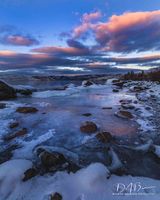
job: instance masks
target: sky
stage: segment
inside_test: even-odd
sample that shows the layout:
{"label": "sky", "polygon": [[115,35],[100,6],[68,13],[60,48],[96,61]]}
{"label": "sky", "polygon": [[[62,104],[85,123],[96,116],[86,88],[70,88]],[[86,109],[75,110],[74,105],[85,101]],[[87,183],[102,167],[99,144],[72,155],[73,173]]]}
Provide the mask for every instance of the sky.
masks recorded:
{"label": "sky", "polygon": [[0,71],[17,68],[20,69],[25,68],[29,69],[36,68],[46,68],[58,70],[62,72],[66,70],[76,72],[101,72],[105,73],[108,69],[148,69],[160,66],[160,0],[44,0],[0,0]]}

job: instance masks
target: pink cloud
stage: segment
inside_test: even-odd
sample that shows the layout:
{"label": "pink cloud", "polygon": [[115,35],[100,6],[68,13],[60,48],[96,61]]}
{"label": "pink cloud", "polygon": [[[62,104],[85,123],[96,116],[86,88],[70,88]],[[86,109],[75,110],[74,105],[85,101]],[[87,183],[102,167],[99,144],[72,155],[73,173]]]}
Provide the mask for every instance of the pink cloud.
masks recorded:
{"label": "pink cloud", "polygon": [[87,23],[88,22],[94,21],[100,19],[102,16],[101,12],[99,11],[91,13],[85,13],[82,18],[82,21]]}
{"label": "pink cloud", "polygon": [[5,37],[1,39],[1,43],[3,44],[19,46],[30,46],[34,45],[39,44],[39,41],[34,38],[30,36],[16,35],[6,35]]}
{"label": "pink cloud", "polygon": [[92,29],[93,25],[96,21],[102,17],[102,15],[100,11],[96,11],[98,12],[89,13],[85,13],[82,17],[82,21],[81,19],[82,22],[79,26],[75,27],[74,31],[73,29],[73,37],[75,38],[79,38],[82,34],[86,32],[90,29]]}
{"label": "pink cloud", "polygon": [[145,51],[153,49],[160,49],[160,10],[155,11],[143,12],[128,12],[121,15],[114,15],[109,18],[107,22],[93,21],[89,19],[99,19],[100,15],[83,15],[82,21],[81,25],[74,28],[73,33],[73,37],[80,38],[84,36],[87,32],[92,31],[94,35],[95,39],[100,46],[101,51],[129,52],[130,51]]}
{"label": "pink cloud", "polygon": [[[116,48],[124,42],[124,49],[125,47],[126,41],[129,40],[134,47],[134,44],[141,39],[143,42],[143,35],[145,32],[145,31],[150,34],[148,34],[148,40],[150,36],[151,37],[154,37],[154,31],[158,31],[160,34],[160,23],[157,22],[160,20],[160,11],[158,10],[159,11],[143,12],[131,12],[125,13],[121,15],[114,15],[110,17],[109,21],[105,23],[101,23],[96,26],[94,30],[96,34],[96,38],[98,42],[102,44],[106,44],[106,49],[109,50],[116,50]],[[150,32],[149,28],[150,28],[152,27],[154,28],[152,32]],[[139,38],[137,37],[132,37],[137,35],[136,34],[140,36]],[[159,25],[156,29],[155,24]],[[123,50],[123,46],[119,48]]]}

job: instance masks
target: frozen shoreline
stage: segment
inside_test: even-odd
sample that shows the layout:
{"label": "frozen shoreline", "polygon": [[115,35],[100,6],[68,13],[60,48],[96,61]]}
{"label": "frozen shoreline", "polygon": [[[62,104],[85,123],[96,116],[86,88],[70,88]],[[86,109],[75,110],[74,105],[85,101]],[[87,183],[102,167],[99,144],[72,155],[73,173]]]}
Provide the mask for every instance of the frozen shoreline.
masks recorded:
{"label": "frozen shoreline", "polygon": [[[80,150],[75,152],[75,154],[80,154],[88,148],[92,151],[101,146],[101,150],[95,154],[92,153],[95,158],[84,165],[86,166],[93,162],[101,162],[106,165],[112,174],[116,174],[118,169],[125,165],[130,167],[128,172],[135,176],[139,174],[143,177],[143,173],[138,169],[134,173],[134,164],[125,156],[129,153],[135,155],[135,164],[144,157],[139,167],[141,168],[150,162],[154,161],[154,156],[159,157],[159,151],[158,112],[160,108],[159,103],[160,85],[150,82],[138,82],[133,81],[124,83],[124,87],[120,88],[113,84],[113,80],[109,80],[104,84],[93,84],[86,86],[83,84],[79,86],[75,86],[71,83],[66,89],[60,90],[37,91],[33,92],[32,97],[24,97],[20,95],[16,101],[2,101],[6,104],[6,108],[0,110],[2,116],[0,121],[1,125],[1,135],[0,140],[2,147],[0,154],[8,146],[17,145],[21,147],[13,150],[13,164],[15,159],[24,166],[24,170],[16,176],[20,178],[26,169],[24,163],[30,162],[21,159],[27,159],[36,162],[34,153],[33,152],[37,146],[42,146],[49,150],[60,151],[65,154],[64,149],[78,145],[82,146]],[[92,164],[91,167],[85,169],[77,172],[73,175],[69,175],[65,172],[61,172],[60,178],[63,179],[64,175],[64,182],[60,180],[54,182],[56,175],[47,175],[40,177],[36,177],[28,181],[28,183],[19,183],[14,192],[12,191],[10,197],[5,195],[8,195],[9,190],[1,190],[0,194],[4,196],[4,199],[18,199],[23,198],[25,200],[36,198],[46,200],[49,196],[43,196],[39,194],[40,188],[35,188],[29,196],[25,196],[27,192],[27,188],[36,183],[43,184],[49,183],[51,186],[57,183],[62,187],[62,191],[57,189],[64,197],[65,200],[71,199],[72,193],[66,193],[65,188],[65,181],[72,181],[79,184],[78,177],[83,175],[83,171],[88,177],[88,183],[87,188],[76,188],[73,200],[84,200],[105,199],[106,195],[111,194],[110,199],[117,198],[110,193],[114,180],[125,182],[132,181],[140,181],[147,184],[154,183],[158,188],[159,181],[147,178],[130,177],[126,176],[126,172],[121,172],[123,176],[119,177],[114,175],[108,180],[104,180],[104,175],[105,167],[99,164]],[[94,122],[98,125],[98,131],[106,130],[115,131],[115,141],[110,144],[111,150],[108,151],[108,155],[112,160],[112,164],[110,165],[103,161],[102,157],[104,149],[103,145],[96,142],[95,135],[87,135],[79,133],[79,125],[86,120],[90,120]],[[9,131],[9,124],[16,120],[20,120],[22,128],[25,125],[28,130],[27,136],[19,137],[14,139],[7,144],[3,143],[3,138]],[[21,106],[33,106],[38,108],[38,113],[24,115],[16,113],[16,109]],[[128,128],[124,129],[120,126],[124,122],[124,126],[133,128],[134,123],[139,124],[136,134],[132,136],[124,135],[116,135],[117,131],[125,132]],[[100,179],[104,193],[100,196],[95,196],[90,181],[90,175],[92,180],[96,184],[97,179]],[[4,185],[5,179],[9,181],[7,184],[15,181],[9,179],[13,176],[12,173],[8,179],[6,173],[4,175],[5,163],[0,165],[0,179]],[[148,165],[150,171],[144,172],[144,176],[150,177],[151,170],[156,171],[153,177],[159,179],[159,174],[156,174],[158,164]],[[134,115],[132,120],[122,118],[118,110],[124,110],[130,113],[127,117]],[[92,179],[92,170],[96,170],[101,169],[97,173],[97,177]],[[118,129],[114,130],[112,122],[119,123]],[[90,144],[83,147],[86,142],[93,139],[93,145]],[[159,187],[157,192],[152,197],[156,200],[158,199]],[[85,117],[81,115],[85,113],[91,113],[91,117]],[[46,195],[55,192],[47,189]],[[71,135],[64,133],[71,128]],[[105,117],[110,123],[105,126]],[[66,142],[65,147],[60,142],[61,140]],[[110,190],[106,190],[105,185],[109,185]],[[94,187],[100,192],[98,184]],[[80,182],[87,182],[82,177]],[[135,91],[138,87],[142,89],[141,91]],[[126,197],[126,199],[131,199],[135,197]],[[72,118],[72,127],[69,123]],[[22,184],[22,193],[19,192]],[[150,199],[150,196],[145,196],[146,199]],[[84,111],[81,109],[85,105]],[[67,142],[66,138],[71,138]],[[120,157],[122,151],[124,155]],[[136,199],[141,198],[138,195]],[[77,131],[77,135],[73,134]],[[146,152],[145,156],[142,155]],[[150,156],[150,150],[152,153]],[[72,155],[69,153],[69,157]],[[75,159],[73,154],[73,160]],[[72,189],[68,188],[68,191]]]}

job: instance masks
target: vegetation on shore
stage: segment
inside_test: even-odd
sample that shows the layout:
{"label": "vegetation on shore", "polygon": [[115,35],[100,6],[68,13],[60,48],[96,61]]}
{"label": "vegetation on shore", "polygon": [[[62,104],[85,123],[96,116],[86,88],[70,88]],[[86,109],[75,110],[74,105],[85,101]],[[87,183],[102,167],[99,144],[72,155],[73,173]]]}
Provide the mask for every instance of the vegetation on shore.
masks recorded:
{"label": "vegetation on shore", "polygon": [[133,80],[144,81],[142,80],[149,81],[155,81],[160,82],[160,69],[157,69],[152,71],[146,72],[142,71],[138,73],[133,73],[135,72],[131,71],[124,75],[123,76],[122,78],[125,80]]}

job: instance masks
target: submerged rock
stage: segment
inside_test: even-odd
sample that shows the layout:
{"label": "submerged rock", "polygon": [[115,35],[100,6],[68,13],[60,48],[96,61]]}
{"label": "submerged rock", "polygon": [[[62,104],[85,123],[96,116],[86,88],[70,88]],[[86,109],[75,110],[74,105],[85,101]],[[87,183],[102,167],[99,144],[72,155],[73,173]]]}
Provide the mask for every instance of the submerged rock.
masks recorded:
{"label": "submerged rock", "polygon": [[125,81],[119,81],[112,84],[121,88],[123,87],[125,83],[128,83]]}
{"label": "submerged rock", "polygon": [[63,199],[62,195],[56,192],[56,193],[50,195],[50,200],[62,200]]}
{"label": "submerged rock", "polygon": [[0,82],[0,100],[6,100],[14,98],[18,97],[16,95],[16,93],[15,89],[5,83],[1,81]]}
{"label": "submerged rock", "polygon": [[81,115],[88,117],[92,115],[91,113],[85,113]]}
{"label": "submerged rock", "polygon": [[17,145],[13,145],[11,146],[10,146],[6,149],[0,152],[0,164],[2,164],[2,163],[7,161],[10,160],[13,154],[12,155],[12,151],[18,148],[18,146]]}
{"label": "submerged rock", "polygon": [[121,99],[119,102],[122,104],[128,104],[132,103],[132,100],[128,99]]}
{"label": "submerged rock", "polygon": [[148,88],[140,86],[135,86],[129,89],[134,92],[140,92],[145,90],[148,89]]}
{"label": "submerged rock", "polygon": [[121,81],[122,80],[116,79],[115,79],[111,82],[113,83],[117,83]]}
{"label": "submerged rock", "polygon": [[17,112],[26,114],[29,113],[33,113],[38,112],[38,109],[33,107],[18,107],[16,111]]}
{"label": "submerged rock", "polygon": [[122,110],[121,110],[117,112],[116,111],[115,116],[126,119],[132,119],[133,117],[133,116],[130,112]]}
{"label": "submerged rock", "polygon": [[13,139],[19,137],[23,136],[27,134],[27,129],[25,128],[22,129],[10,135],[4,137],[4,140],[8,141]]}
{"label": "submerged rock", "polygon": [[116,93],[116,92],[120,92],[118,91],[120,90],[116,89],[111,90]]}
{"label": "submerged rock", "polygon": [[38,170],[34,168],[31,168],[29,169],[24,172],[24,176],[22,180],[23,181],[25,182],[26,181],[34,177],[38,174]]}
{"label": "submerged rock", "polygon": [[134,105],[128,104],[122,104],[122,108],[127,109],[134,109],[136,107]]}
{"label": "submerged rock", "polygon": [[88,133],[92,133],[96,132],[98,128],[97,129],[97,125],[93,122],[87,121],[83,124],[82,124],[80,128],[81,132]]}
{"label": "submerged rock", "polygon": [[96,137],[100,142],[104,143],[108,143],[112,141],[113,137],[111,134],[112,133],[106,132],[101,132],[97,134]]}
{"label": "submerged rock", "polygon": [[102,109],[107,110],[108,109],[112,109],[112,107],[102,107]]}
{"label": "submerged rock", "polygon": [[19,123],[18,122],[14,122],[10,124],[9,127],[10,128],[12,129],[18,127],[19,125]]}
{"label": "submerged rock", "polygon": [[82,82],[82,85],[85,87],[90,86],[94,84],[93,82],[89,80],[86,80]]}
{"label": "submerged rock", "polygon": [[32,95],[32,90],[28,89],[17,89],[17,93],[21,93],[19,94],[27,96]]}
{"label": "submerged rock", "polygon": [[2,109],[6,108],[6,104],[4,103],[0,103],[0,109]]}

